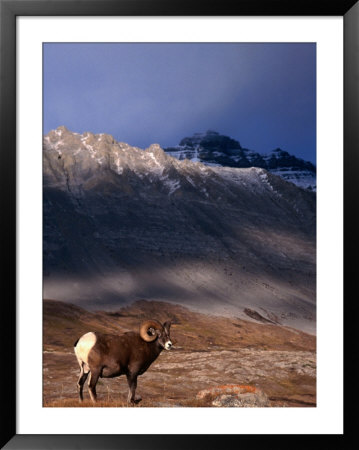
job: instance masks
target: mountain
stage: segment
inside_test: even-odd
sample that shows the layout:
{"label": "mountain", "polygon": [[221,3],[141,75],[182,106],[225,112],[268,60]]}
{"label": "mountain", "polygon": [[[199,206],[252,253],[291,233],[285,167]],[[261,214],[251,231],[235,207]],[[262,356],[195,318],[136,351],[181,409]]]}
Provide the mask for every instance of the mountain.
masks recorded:
{"label": "mountain", "polygon": [[44,296],[94,309],[113,310],[139,299],[163,301],[180,304],[208,314],[219,314],[288,325],[312,332],[315,328],[316,249],[316,202],[315,193],[299,188],[262,168],[240,168],[213,166],[172,157],[155,144],[144,150],[116,141],[108,134],[72,133],[62,126],[43,137],[43,244]]}
{"label": "mountain", "polygon": [[316,168],[311,162],[307,162],[292,155],[285,151],[278,148],[265,155],[262,155],[253,151],[242,147],[239,142],[229,137],[220,134],[210,130],[205,133],[196,133],[191,137],[187,137],[181,140],[178,146],[165,148],[166,153],[180,160],[188,159],[194,162],[201,162],[207,165],[213,166],[221,166],[241,168],[257,167],[265,169],[300,187],[315,191],[316,189]]}

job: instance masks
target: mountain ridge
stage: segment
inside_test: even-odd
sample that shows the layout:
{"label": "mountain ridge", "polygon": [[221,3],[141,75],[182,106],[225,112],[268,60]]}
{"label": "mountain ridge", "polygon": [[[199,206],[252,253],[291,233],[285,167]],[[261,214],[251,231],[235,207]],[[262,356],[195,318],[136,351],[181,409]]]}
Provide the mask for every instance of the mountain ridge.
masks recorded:
{"label": "mountain ridge", "polygon": [[180,160],[187,159],[196,162],[198,161],[210,166],[217,165],[221,166],[242,168],[257,167],[265,169],[301,187],[314,191],[316,190],[316,168],[311,162],[298,158],[279,148],[273,150],[267,154],[261,154],[252,150],[242,147],[240,143],[234,139],[209,129],[206,133],[196,133],[190,137],[183,138],[177,146],[164,148],[165,152]]}
{"label": "mountain ridge", "polygon": [[144,150],[116,141],[111,135],[86,133],[79,135],[61,127],[44,137],[43,167],[44,189],[44,296],[94,308],[113,309],[141,298],[178,303],[201,311],[246,317],[244,310],[249,308],[267,319],[311,331],[315,328],[315,194],[295,186],[261,168],[237,168],[210,166],[186,160],[180,161],[165,153],[157,143]]}

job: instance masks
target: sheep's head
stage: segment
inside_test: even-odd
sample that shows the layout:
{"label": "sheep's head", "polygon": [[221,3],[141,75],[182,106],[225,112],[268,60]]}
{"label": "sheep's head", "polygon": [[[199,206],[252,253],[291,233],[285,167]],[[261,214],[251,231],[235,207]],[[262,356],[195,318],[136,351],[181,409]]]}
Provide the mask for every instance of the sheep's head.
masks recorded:
{"label": "sheep's head", "polygon": [[163,325],[156,320],[147,320],[141,324],[140,329],[140,334],[141,338],[147,342],[152,342],[158,339],[160,346],[167,350],[170,350],[172,346],[172,343],[170,339],[170,331],[171,321],[166,321]]}

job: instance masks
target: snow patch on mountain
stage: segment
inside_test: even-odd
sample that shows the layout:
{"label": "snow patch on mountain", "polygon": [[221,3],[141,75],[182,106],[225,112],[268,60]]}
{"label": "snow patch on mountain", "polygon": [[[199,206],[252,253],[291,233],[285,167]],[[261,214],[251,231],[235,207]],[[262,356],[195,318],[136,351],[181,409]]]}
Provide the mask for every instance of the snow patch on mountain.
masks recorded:
{"label": "snow patch on mountain", "polygon": [[164,149],[167,154],[179,160],[188,160],[194,162],[200,162],[206,165],[213,167],[217,166],[242,168],[257,167],[265,169],[298,186],[312,191],[316,191],[316,170],[313,164],[296,157],[283,150],[278,148],[266,154],[260,154],[251,150],[243,148],[239,142],[227,136],[224,136],[214,131],[209,130],[205,133],[196,133],[191,137],[187,137],[181,140],[177,146]]}

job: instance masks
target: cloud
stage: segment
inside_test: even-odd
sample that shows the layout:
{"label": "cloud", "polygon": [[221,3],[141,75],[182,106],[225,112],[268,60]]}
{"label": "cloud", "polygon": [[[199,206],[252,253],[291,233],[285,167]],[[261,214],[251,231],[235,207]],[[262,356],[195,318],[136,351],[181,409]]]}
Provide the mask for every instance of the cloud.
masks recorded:
{"label": "cloud", "polygon": [[[64,123],[74,131],[108,132],[116,138],[141,147],[147,146],[156,141],[165,146],[176,144],[180,138],[193,132],[214,128],[221,132],[226,132],[255,150],[262,151],[266,145],[280,146],[281,141],[288,146],[288,151],[298,150],[300,146],[310,148],[315,154],[315,74],[315,46],[311,44],[45,44],[44,123],[46,132]],[[259,124],[263,125],[260,133],[258,129]]]}

